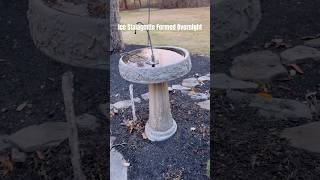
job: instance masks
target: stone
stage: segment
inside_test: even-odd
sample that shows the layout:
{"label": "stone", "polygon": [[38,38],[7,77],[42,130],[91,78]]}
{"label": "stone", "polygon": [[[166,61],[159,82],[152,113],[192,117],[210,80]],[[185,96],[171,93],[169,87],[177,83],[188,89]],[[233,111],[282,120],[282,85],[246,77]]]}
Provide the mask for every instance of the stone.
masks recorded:
{"label": "stone", "polygon": [[313,60],[317,61],[320,60],[320,51],[314,48],[300,45],[286,50],[280,54],[281,58],[283,64],[296,64],[308,62],[309,60]]}
{"label": "stone", "polygon": [[268,120],[285,120],[293,118],[294,119],[304,118],[307,119],[312,119],[312,115],[311,111],[308,106],[298,101],[289,99],[270,98],[266,98],[259,96],[255,96],[250,103],[249,106],[252,107],[258,108],[258,114],[263,117],[264,117]]}
{"label": "stone", "polygon": [[11,157],[14,162],[25,162],[27,157],[25,153],[20,151],[16,148],[12,148],[11,153]]}
{"label": "stone", "polygon": [[10,143],[17,147],[25,152],[32,152],[38,150],[46,149],[46,148],[58,146],[62,141],[68,138],[70,130],[68,124],[65,122],[47,122],[42,124],[29,126],[22,129],[12,134],[7,138]]}
{"label": "stone", "polygon": [[98,119],[94,116],[90,114],[84,113],[86,114],[83,114],[77,117],[77,121],[78,127],[85,129],[88,129],[93,131],[101,125],[98,123]]}
{"label": "stone", "polygon": [[198,80],[199,82],[210,81],[210,73],[209,76],[205,75],[207,76],[202,76],[198,78]]}
{"label": "stone", "polygon": [[210,100],[205,100],[207,101],[198,102],[197,105],[201,107],[200,108],[208,110],[210,110]]}
{"label": "stone", "polygon": [[244,102],[248,103],[252,101],[251,100],[255,97],[255,95],[243,92],[238,91],[228,90],[226,94],[226,97],[230,99],[235,102],[242,103],[246,103]]}
{"label": "stone", "polygon": [[248,54],[243,55],[236,57],[232,63],[232,66],[230,70],[232,76],[237,79],[244,80],[249,80],[257,82],[269,82],[274,79],[278,77],[282,77],[287,76],[287,71],[283,66],[278,55],[273,53],[270,51],[257,51],[259,52],[255,52]]}
{"label": "stone", "polygon": [[191,88],[201,84],[199,82],[197,79],[198,78],[187,78],[188,79],[184,79],[182,82],[182,86]]}
{"label": "stone", "polygon": [[127,175],[128,167],[123,164],[125,161],[123,156],[120,152],[116,151],[114,148],[110,150],[110,180],[127,180]]}
{"label": "stone", "polygon": [[149,93],[145,93],[141,95],[142,96],[140,97],[146,101],[148,101],[149,97]]}
{"label": "stone", "polygon": [[12,145],[10,143],[6,142],[8,140],[6,140],[8,137],[8,135],[0,135],[0,152],[4,152],[8,149],[11,148]]}
{"label": "stone", "polygon": [[[131,100],[123,100],[125,101],[120,101],[113,104],[111,104],[110,109],[114,108],[119,109],[126,109],[130,107],[131,107]],[[134,102],[137,103],[141,103],[141,99],[137,97],[138,98],[134,98]]]}
{"label": "stone", "polygon": [[212,17],[212,21],[214,30],[212,35],[214,44],[215,44],[213,48],[216,51],[223,51],[228,49],[246,39],[255,30],[259,23],[261,19],[261,13],[260,0],[214,0],[212,5],[213,10]]}
{"label": "stone", "polygon": [[175,90],[186,91],[190,91],[191,89],[191,88],[179,85],[172,85],[172,89]]}
{"label": "stone", "polygon": [[196,100],[207,100],[209,97],[209,95],[202,93],[198,93],[192,92],[194,93],[189,94],[191,98],[191,99]]}
{"label": "stone", "polygon": [[315,38],[317,39],[312,39],[304,42],[304,45],[315,48],[320,48],[320,38]]}
{"label": "stone", "polygon": [[313,122],[304,125],[295,127],[289,128],[284,129],[281,134],[281,137],[288,139],[291,145],[294,147],[306,150],[311,152],[320,153],[320,122]]}
{"label": "stone", "polygon": [[213,74],[213,80],[212,87],[215,89],[254,89],[258,88],[258,85],[254,83],[250,82],[241,81],[241,80],[234,79],[225,74],[221,73],[215,73],[217,74]]}

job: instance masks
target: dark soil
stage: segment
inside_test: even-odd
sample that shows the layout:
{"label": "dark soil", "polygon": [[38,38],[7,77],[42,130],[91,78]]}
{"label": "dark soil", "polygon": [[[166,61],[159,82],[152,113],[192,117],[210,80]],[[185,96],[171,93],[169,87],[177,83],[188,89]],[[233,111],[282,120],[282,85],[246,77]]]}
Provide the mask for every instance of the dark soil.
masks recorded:
{"label": "dark soil", "polygon": [[[106,95],[107,87],[107,72],[103,71],[77,68],[71,67],[67,65],[58,63],[44,55],[35,47],[29,33],[28,24],[26,13],[28,6],[28,1],[0,1],[0,59],[5,60],[0,62],[0,106],[2,110],[0,113],[1,124],[0,125],[0,134],[10,134],[24,127],[49,121],[66,121],[64,110],[63,96],[61,89],[61,78],[63,73],[69,70],[73,72],[75,76],[74,83],[74,104],[77,116],[83,113],[89,113],[96,116],[100,121],[101,127],[95,131],[83,130],[79,130],[80,148],[81,152],[82,168],[88,179],[107,179],[107,153],[106,148],[108,144],[106,118],[99,112],[98,107],[100,103],[105,103],[108,99]],[[35,153],[28,153],[26,162],[22,163],[14,163],[13,171],[6,175],[1,170],[0,179],[24,180],[51,179],[72,179],[72,170],[69,146],[67,140],[57,147],[43,151],[45,158],[43,161],[36,157]],[[20,112],[16,112],[16,107],[26,101],[33,105]],[[3,156],[10,153],[2,153]]]}
{"label": "dark soil", "polygon": [[[238,104],[231,101],[225,97],[225,92],[221,91],[216,91],[212,89],[213,94],[211,99],[214,119],[213,125],[212,148],[212,160],[213,164],[212,171],[214,179],[246,179],[320,179],[320,154],[313,153],[291,147],[286,140],[279,137],[279,133],[285,128],[292,127],[308,123],[306,119],[283,121],[264,121],[256,115],[256,110],[252,108],[248,108],[245,104]],[[264,48],[264,44],[269,42],[275,38],[281,38],[288,44],[292,45],[303,44],[301,38],[307,36],[316,36],[320,31],[320,25],[318,18],[320,15],[320,2],[315,0],[306,1],[290,0],[262,0],[262,19],[256,31],[244,42],[224,52],[214,52],[214,72],[221,72],[228,73],[231,66],[232,58],[239,55],[259,50],[271,50],[275,52],[281,52],[286,48]],[[273,97],[282,98],[297,99],[301,101],[305,101],[305,96],[308,92],[319,91],[317,86],[320,82],[319,63],[310,63],[299,66],[304,70],[305,74],[295,76],[291,81],[275,81],[270,84],[270,93]],[[317,121],[320,119],[315,115],[313,121]],[[280,87],[288,87],[289,89]]]}
{"label": "dark soil", "polygon": [[[208,179],[206,170],[209,157],[210,148],[209,141],[209,111],[200,109],[190,97],[180,92],[170,92],[170,98],[173,116],[177,123],[178,129],[175,135],[167,140],[162,142],[152,142],[142,138],[143,127],[148,118],[148,101],[143,100],[140,95],[149,91],[147,85],[134,84],[134,96],[142,99],[142,103],[135,103],[136,107],[136,113],[140,124],[140,128],[134,130],[131,134],[127,127],[120,124],[125,120],[132,120],[131,108],[119,112],[111,120],[111,135],[117,138],[114,144],[126,143],[125,145],[114,147],[124,155],[124,157],[130,164],[128,175],[130,180],[161,179]],[[129,82],[122,79],[118,71],[118,63],[119,55],[116,55],[111,58],[111,104],[118,101],[130,99],[129,94]],[[210,72],[209,64],[210,62],[208,57],[192,56],[192,69],[190,73],[184,77],[171,82],[169,82],[169,86],[173,84],[181,84],[183,78],[191,77],[197,73],[200,75],[205,75]],[[209,90],[209,83],[207,83],[197,89],[202,93],[206,90]],[[129,45],[127,51],[134,49],[141,48],[141,46],[135,46]],[[196,127],[195,131],[190,130],[191,127]]]}

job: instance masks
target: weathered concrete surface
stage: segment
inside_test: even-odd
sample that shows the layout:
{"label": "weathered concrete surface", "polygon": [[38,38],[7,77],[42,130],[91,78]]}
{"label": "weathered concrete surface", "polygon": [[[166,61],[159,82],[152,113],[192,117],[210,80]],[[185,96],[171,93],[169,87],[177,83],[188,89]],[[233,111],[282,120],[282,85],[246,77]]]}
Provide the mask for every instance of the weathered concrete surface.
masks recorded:
{"label": "weathered concrete surface", "polygon": [[286,138],[287,138],[292,146],[298,148],[313,152],[320,153],[320,122],[312,122],[314,123],[309,123],[304,125],[290,128],[288,128],[282,131],[281,136],[281,137]]}
{"label": "weathered concrete surface", "polygon": [[[159,83],[168,81],[176,79],[185,75],[190,71],[192,66],[191,64],[190,53],[186,49],[172,46],[159,46],[154,48],[170,50],[176,52],[182,53],[183,57],[175,63],[167,65],[163,65],[159,64],[154,67],[150,66],[152,65],[140,67],[138,65],[134,65],[126,62],[128,58],[133,58],[129,54],[135,54],[142,50],[135,50],[130,52],[126,55],[122,56],[119,61],[119,71],[121,76],[125,79],[131,82],[142,84]],[[166,60],[164,58],[164,63]]]}
{"label": "weathered concrete surface", "polygon": [[37,150],[41,150],[46,148],[59,145],[63,140],[67,139],[69,134],[69,130],[70,130],[67,123],[65,122],[47,122],[42,124],[29,126],[22,129],[11,135],[7,138],[9,142],[13,144],[25,152],[32,152]]}
{"label": "weathered concrete surface", "polygon": [[258,108],[258,114],[263,117],[264,117],[268,120],[286,120],[292,118],[296,119],[301,118],[312,119],[312,115],[311,111],[308,106],[298,101],[289,99],[285,99],[273,98],[269,99],[262,97],[257,96],[250,102],[249,106]]}
{"label": "weathered concrete surface", "polygon": [[223,73],[215,73],[217,74],[213,74],[213,80],[212,87],[215,89],[254,89],[258,88],[258,85],[254,83],[250,82],[243,81],[235,79],[234,79]]}
{"label": "weathered concrete surface", "polygon": [[197,100],[207,100],[210,96],[208,94],[202,93],[198,93],[191,91],[193,92],[187,94],[192,98],[190,99]]}
{"label": "weathered concrete surface", "polygon": [[213,32],[214,50],[221,51],[225,50],[233,46],[247,38],[256,28],[260,21],[261,15],[260,0],[216,0],[212,2],[213,12],[212,17],[213,16]]}
{"label": "weathered concrete surface", "polygon": [[270,121],[277,120],[297,119],[299,118],[312,119],[312,113],[308,106],[298,101],[289,99],[269,98],[265,97],[255,94],[251,94],[243,92],[237,91],[227,91],[226,97],[239,104],[247,103],[251,107],[257,108],[257,112],[259,116],[263,117],[267,120],[272,120]]}
{"label": "weathered concrete surface", "polygon": [[234,58],[234,61],[232,62],[232,66],[230,70],[232,76],[237,79],[245,80],[249,80],[259,82],[268,82],[278,77],[287,76],[287,71],[283,66],[280,61],[280,59],[278,55],[273,53],[270,51],[257,51],[259,52],[255,52],[248,54],[242,55]]}
{"label": "weathered concrete surface", "polygon": [[43,0],[29,0],[29,9],[27,15],[29,23],[30,32],[34,42],[35,46],[48,56],[57,61],[81,67],[103,69],[107,69],[106,54],[107,44],[106,40],[107,34],[107,26],[106,19],[87,17],[89,16],[82,16],[63,12],[47,6]]}
{"label": "weathered concrete surface", "polygon": [[247,103],[251,102],[251,101],[255,96],[255,95],[243,92],[238,91],[228,90],[226,94],[226,97],[230,99],[235,102],[240,103]]}
{"label": "weathered concrete surface", "polygon": [[154,141],[162,141],[174,135],[177,129],[177,125],[175,121],[172,116],[169,99],[168,85],[165,81],[165,83],[151,84],[149,86],[149,119],[146,124],[145,127],[145,132],[149,140]]}
{"label": "weathered concrete surface", "polygon": [[320,38],[315,39],[309,40],[304,42],[304,45],[315,48],[320,48]]}
{"label": "weathered concrete surface", "polygon": [[5,151],[9,148],[11,148],[11,144],[7,142],[6,141],[7,137],[8,139],[8,135],[0,135],[0,152],[4,152]]}
{"label": "weathered concrete surface", "polygon": [[90,114],[84,113],[86,114],[83,114],[79,116],[77,116],[77,121],[78,127],[85,129],[88,129],[93,131],[101,125],[98,123],[98,119],[94,116]]}
{"label": "weathered concrete surface", "polygon": [[20,151],[16,148],[12,148],[11,153],[11,157],[14,162],[25,162],[27,157],[25,153]]}
{"label": "weathered concrete surface", "polygon": [[210,74],[207,74],[207,75],[199,77],[198,80],[200,82],[210,81]]}
{"label": "weathered concrete surface", "polygon": [[196,104],[199,106],[200,106],[200,108],[208,110],[210,110],[210,100],[205,100],[207,101],[203,101]]}
{"label": "weathered concrete surface", "polygon": [[[128,167],[124,166],[124,158],[121,153],[120,153],[113,148],[110,151],[110,180],[127,180],[127,173]],[[113,142],[115,139],[115,137],[110,137],[110,147],[112,147],[113,143]]]}
{"label": "weathered concrete surface", "polygon": [[316,61],[320,60],[320,51],[314,48],[300,45],[286,50],[280,54],[282,63],[285,64],[295,64],[304,63],[308,61],[309,60],[316,60]]}
{"label": "weathered concrete surface", "polygon": [[[132,103],[132,101],[130,100],[122,100],[124,101],[119,101],[113,104],[110,104],[110,109],[114,108],[119,109],[125,109],[131,107]],[[141,101],[141,99],[137,97],[138,98],[134,98],[134,102],[136,103],[140,103]]]}
{"label": "weathered concrete surface", "polygon": [[200,84],[197,78],[186,78],[188,79],[184,79],[182,82],[182,86],[190,88],[195,87],[195,86],[200,85]]}

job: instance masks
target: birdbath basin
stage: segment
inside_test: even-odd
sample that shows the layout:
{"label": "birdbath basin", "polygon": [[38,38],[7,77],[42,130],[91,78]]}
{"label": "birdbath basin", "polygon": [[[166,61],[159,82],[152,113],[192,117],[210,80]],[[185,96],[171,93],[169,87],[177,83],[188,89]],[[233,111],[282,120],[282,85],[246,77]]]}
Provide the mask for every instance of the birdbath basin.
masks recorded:
{"label": "birdbath basin", "polygon": [[149,88],[149,118],[145,126],[145,132],[148,138],[152,141],[161,141],[169,138],[177,131],[177,125],[172,116],[169,99],[168,85],[168,81],[176,79],[185,75],[190,71],[192,66],[189,52],[185,49],[179,47],[167,46],[159,46],[153,48],[154,59],[158,63],[153,67],[149,62],[151,58],[151,52],[149,48],[144,48],[131,51],[121,57],[119,63],[119,71],[121,76],[125,79],[131,82],[143,84],[148,84]]}

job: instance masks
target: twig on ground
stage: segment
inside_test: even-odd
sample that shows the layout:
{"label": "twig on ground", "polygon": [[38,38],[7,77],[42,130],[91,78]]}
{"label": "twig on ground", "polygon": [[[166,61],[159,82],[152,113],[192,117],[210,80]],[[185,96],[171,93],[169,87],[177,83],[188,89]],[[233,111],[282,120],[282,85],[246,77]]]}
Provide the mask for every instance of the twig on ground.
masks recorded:
{"label": "twig on ground", "polygon": [[68,72],[64,73],[62,77],[62,91],[64,100],[65,108],[65,113],[67,121],[69,124],[70,129],[69,140],[69,145],[71,149],[71,161],[73,168],[74,178],[72,179],[77,180],[86,180],[86,178],[82,171],[81,166],[81,159],[79,151],[78,128],[77,130],[76,118],[74,110],[73,101],[73,76],[72,72],[68,71]]}

